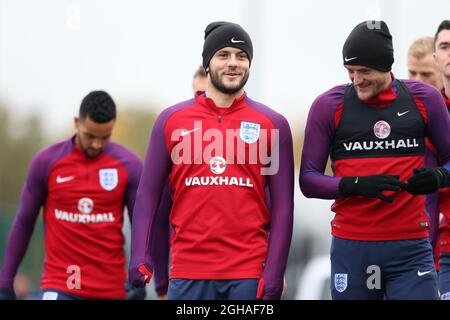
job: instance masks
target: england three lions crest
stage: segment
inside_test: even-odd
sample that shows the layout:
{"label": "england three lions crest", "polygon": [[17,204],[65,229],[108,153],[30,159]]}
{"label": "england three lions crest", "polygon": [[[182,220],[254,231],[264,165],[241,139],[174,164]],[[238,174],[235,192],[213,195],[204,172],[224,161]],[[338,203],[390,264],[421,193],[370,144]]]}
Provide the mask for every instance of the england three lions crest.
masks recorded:
{"label": "england three lions crest", "polygon": [[336,273],[334,278],[334,282],[335,288],[337,291],[341,293],[347,289],[348,279],[348,274],[344,273]]}
{"label": "england three lions crest", "polygon": [[102,188],[108,191],[112,191],[113,189],[117,187],[119,178],[118,177],[118,170],[116,169],[101,169],[100,168],[99,173],[100,184]]}
{"label": "england three lions crest", "polygon": [[242,121],[241,120],[240,133],[240,138],[245,142],[249,144],[256,142],[259,138],[260,134],[260,124],[250,122]]}

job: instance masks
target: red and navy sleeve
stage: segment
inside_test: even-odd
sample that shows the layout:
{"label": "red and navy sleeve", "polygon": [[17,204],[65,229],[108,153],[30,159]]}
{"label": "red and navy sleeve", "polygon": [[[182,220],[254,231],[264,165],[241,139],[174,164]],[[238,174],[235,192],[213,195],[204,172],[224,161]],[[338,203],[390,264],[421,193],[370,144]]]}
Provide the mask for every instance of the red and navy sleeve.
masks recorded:
{"label": "red and navy sleeve", "polygon": [[310,198],[335,199],[340,197],[339,188],[340,178],[336,177],[328,176],[324,174],[333,140],[335,129],[335,121],[334,117],[337,109],[343,102],[344,98],[345,85],[335,87],[321,95],[314,101],[310,109],[305,130],[305,135],[302,155],[299,181],[301,190],[306,197]]}

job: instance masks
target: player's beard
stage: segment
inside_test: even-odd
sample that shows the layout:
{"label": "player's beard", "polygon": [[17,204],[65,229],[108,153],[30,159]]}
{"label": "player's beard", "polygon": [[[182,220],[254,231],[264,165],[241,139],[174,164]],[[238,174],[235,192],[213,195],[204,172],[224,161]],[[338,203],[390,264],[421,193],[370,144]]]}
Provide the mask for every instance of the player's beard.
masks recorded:
{"label": "player's beard", "polygon": [[83,151],[86,157],[91,159],[95,158],[101,154],[103,150],[102,149],[98,150],[89,147],[87,148],[83,148]]}
{"label": "player's beard", "polygon": [[83,152],[86,157],[90,159],[96,158],[98,156],[102,153],[103,149],[99,149],[99,150],[89,147],[85,147],[83,144],[82,140],[79,138],[78,137],[79,145],[79,146]]}
{"label": "player's beard", "polygon": [[226,86],[219,76],[219,72],[214,70],[210,70],[210,77],[212,85],[219,91],[222,93],[230,95],[234,94],[240,91],[245,85],[249,77],[249,70],[246,72],[239,83],[233,86]]}

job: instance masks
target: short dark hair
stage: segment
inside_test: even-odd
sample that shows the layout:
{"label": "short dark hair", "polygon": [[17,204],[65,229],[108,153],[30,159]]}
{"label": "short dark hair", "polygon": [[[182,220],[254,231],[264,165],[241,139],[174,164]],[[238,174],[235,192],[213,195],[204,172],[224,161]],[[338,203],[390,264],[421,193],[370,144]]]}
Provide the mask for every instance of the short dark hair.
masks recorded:
{"label": "short dark hair", "polygon": [[438,37],[438,34],[443,30],[450,30],[450,20],[443,20],[438,27],[437,31],[436,31],[434,39],[434,40],[435,45]]}
{"label": "short dark hair", "polygon": [[116,118],[116,106],[112,98],[107,92],[98,90],[100,91],[92,91],[82,100],[79,111],[79,115],[80,119],[85,119],[88,115],[91,120],[97,123],[105,123],[110,121]]}

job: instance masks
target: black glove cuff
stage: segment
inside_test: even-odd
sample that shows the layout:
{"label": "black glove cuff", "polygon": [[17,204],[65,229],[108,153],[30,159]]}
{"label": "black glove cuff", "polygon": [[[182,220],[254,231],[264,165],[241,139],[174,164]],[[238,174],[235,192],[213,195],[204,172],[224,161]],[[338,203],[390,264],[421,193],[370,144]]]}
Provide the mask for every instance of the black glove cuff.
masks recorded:
{"label": "black glove cuff", "polygon": [[347,197],[352,196],[356,194],[356,190],[355,190],[357,186],[359,185],[355,184],[356,175],[355,177],[351,176],[346,176],[348,177],[342,177],[339,183],[339,191],[343,197]]}
{"label": "black glove cuff", "polygon": [[444,167],[440,167],[436,168],[436,170],[438,172],[440,179],[440,187],[442,188],[446,187],[450,187],[450,174],[448,170]]}

